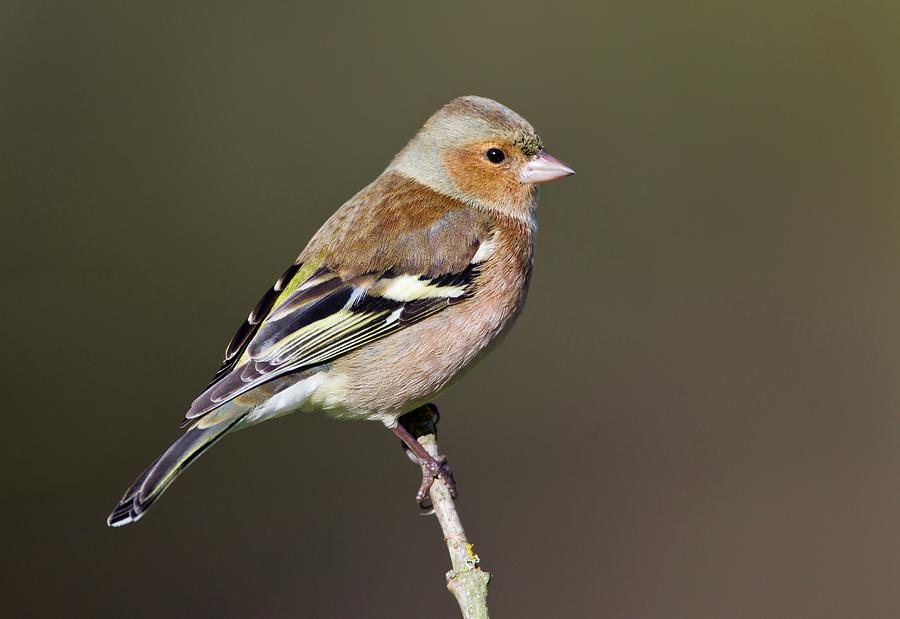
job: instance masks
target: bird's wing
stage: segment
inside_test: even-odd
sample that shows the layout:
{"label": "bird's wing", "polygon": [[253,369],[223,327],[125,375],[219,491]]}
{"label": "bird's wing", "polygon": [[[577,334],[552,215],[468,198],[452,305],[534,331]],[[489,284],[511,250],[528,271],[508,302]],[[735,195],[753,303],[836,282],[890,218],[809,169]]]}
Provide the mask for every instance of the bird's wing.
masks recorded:
{"label": "bird's wing", "polygon": [[266,293],[227,347],[224,363],[207,388],[194,402],[186,417],[186,421],[200,417],[244,392],[281,375],[329,362],[366,344],[389,335],[466,299],[473,293],[479,272],[478,264],[471,261],[463,271],[432,276],[403,273],[392,270],[344,279],[325,266],[312,271],[295,265]]}

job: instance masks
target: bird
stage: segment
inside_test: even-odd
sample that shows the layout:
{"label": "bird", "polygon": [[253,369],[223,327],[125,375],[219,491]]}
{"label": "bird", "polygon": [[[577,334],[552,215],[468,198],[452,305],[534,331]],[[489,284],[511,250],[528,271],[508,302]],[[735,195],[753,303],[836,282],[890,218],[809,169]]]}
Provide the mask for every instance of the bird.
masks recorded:
{"label": "bird", "polygon": [[225,435],[295,411],[320,412],[338,419],[379,421],[394,432],[423,466],[423,481],[415,498],[425,507],[427,491],[434,479],[443,479],[455,493],[455,483],[445,457],[431,457],[398,419],[424,406],[488,353],[519,316],[527,295],[533,263],[537,185],[574,174],[574,169],[546,152],[536,131],[522,116],[494,100],[477,96],[460,96],[436,111],[375,180],[350,198],[316,232],[297,258],[264,294],[227,345],[222,365],[188,410],[182,424],[184,433],[134,481],[106,520],[114,528],[139,520],[184,469]]}

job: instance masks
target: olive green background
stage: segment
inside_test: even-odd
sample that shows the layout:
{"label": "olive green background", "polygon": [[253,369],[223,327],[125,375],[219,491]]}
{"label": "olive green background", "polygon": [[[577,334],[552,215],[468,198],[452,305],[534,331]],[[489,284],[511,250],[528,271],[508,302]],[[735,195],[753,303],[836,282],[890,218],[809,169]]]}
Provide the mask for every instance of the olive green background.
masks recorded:
{"label": "olive green background", "polygon": [[9,617],[453,617],[458,614],[443,581],[449,563],[434,519],[419,517],[412,497],[419,477],[390,434],[375,424],[338,423],[316,415],[295,415],[228,438],[191,468],[138,526],[108,531],[103,520],[129,482],[178,435],[180,416],[217,367],[224,344],[255,302],[332,211],[377,174],[433,110],[461,93],[494,97],[535,124],[550,151],[579,172],[543,190],[536,266],[529,306],[503,346],[439,401],[442,444],[459,474],[462,518],[494,580],[489,597],[495,617],[743,618],[900,617],[900,6],[895,2],[459,2],[391,4],[30,2],[0,3],[0,180],[3,232],[2,606]]}

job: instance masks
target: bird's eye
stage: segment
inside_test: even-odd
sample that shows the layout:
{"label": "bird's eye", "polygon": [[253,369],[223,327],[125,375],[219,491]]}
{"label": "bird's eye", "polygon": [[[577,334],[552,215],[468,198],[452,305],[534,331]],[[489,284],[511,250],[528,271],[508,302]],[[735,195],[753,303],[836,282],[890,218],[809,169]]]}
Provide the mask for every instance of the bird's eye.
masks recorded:
{"label": "bird's eye", "polygon": [[496,148],[492,148],[487,151],[485,155],[488,160],[494,164],[498,164],[502,162],[505,158],[505,153],[501,150]]}

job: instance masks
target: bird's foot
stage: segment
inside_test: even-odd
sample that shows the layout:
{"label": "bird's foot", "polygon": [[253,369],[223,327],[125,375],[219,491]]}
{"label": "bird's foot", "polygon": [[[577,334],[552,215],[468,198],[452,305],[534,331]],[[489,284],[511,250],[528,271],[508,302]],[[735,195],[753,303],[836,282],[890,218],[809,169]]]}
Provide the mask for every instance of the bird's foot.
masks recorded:
{"label": "bird's foot", "polygon": [[416,499],[422,509],[428,510],[432,508],[429,492],[435,480],[439,479],[445,484],[451,495],[454,499],[458,497],[458,492],[455,480],[452,472],[452,468],[449,464],[445,455],[441,454],[435,458],[430,458],[429,461],[421,462],[422,468],[422,480],[418,491],[416,495]]}
{"label": "bird's foot", "polygon": [[432,506],[429,492],[435,480],[439,479],[445,484],[454,499],[458,497],[458,492],[452,469],[448,463],[445,455],[432,456],[416,439],[429,434],[437,435],[437,423],[439,419],[439,413],[437,407],[433,404],[427,404],[400,417],[397,426],[393,428],[394,433],[400,438],[410,458],[422,467],[422,480],[416,498],[420,507],[426,510],[425,514],[431,513]]}

